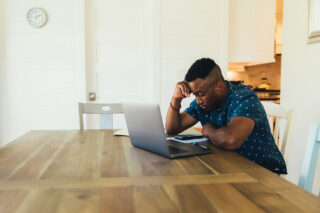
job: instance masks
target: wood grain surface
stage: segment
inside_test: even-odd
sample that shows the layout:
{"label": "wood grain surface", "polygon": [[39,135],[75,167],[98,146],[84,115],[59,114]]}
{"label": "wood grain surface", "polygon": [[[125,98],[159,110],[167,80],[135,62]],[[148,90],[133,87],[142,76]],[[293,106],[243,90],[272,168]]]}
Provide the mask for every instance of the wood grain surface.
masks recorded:
{"label": "wood grain surface", "polygon": [[190,157],[171,160],[132,146],[128,137],[113,136],[113,130],[86,130],[84,131],[32,131],[28,133],[0,149],[0,212],[8,213],[13,212],[116,212],[243,212],[320,212],[320,199],[239,155],[234,152],[226,151],[210,146],[214,150],[213,154]]}

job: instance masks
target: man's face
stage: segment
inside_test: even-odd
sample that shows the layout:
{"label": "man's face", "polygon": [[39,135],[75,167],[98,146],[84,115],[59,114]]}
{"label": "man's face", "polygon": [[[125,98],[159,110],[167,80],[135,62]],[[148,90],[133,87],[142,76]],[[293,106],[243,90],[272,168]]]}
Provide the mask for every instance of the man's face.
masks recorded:
{"label": "man's face", "polygon": [[201,108],[207,110],[211,110],[219,107],[221,103],[222,97],[222,96],[219,91],[221,91],[219,88],[220,83],[210,83],[205,79],[198,78],[193,81],[187,83],[192,93],[195,95],[197,103]]}

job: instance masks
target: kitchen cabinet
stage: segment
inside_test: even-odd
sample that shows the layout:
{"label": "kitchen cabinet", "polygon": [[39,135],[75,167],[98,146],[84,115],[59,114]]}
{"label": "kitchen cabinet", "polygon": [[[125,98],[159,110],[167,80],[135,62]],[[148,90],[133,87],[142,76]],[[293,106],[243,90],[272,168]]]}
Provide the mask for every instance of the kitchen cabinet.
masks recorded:
{"label": "kitchen cabinet", "polygon": [[229,53],[229,62],[275,62],[274,56],[275,54],[274,46],[275,48],[275,40],[276,8],[276,0],[229,0]]}

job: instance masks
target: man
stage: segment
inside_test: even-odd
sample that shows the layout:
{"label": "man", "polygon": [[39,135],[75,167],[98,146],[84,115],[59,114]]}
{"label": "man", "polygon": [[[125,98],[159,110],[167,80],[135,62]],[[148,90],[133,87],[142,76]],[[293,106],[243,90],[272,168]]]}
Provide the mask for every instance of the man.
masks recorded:
{"label": "man", "polygon": [[[275,144],[270,128],[266,113],[256,94],[249,87],[242,85],[233,85],[229,82],[224,80],[220,68],[212,59],[207,58],[203,58],[196,61],[190,68],[185,76],[185,80],[177,83],[171,100],[166,119],[166,131],[171,134],[177,134],[194,125],[199,121],[202,123],[202,134],[210,139],[213,144],[227,150],[233,150],[256,163],[278,174],[287,174],[285,162],[282,155]],[[194,94],[196,98],[184,112],[180,113],[181,101],[185,98],[190,96],[190,92]]]}

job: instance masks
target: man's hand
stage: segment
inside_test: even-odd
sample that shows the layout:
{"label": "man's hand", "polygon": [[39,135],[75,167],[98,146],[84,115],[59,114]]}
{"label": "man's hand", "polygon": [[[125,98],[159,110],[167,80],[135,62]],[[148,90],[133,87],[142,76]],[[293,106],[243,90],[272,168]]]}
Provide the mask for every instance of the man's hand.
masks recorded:
{"label": "man's hand", "polygon": [[177,83],[174,91],[173,98],[177,100],[182,100],[182,99],[190,96],[190,89],[188,85],[185,81],[182,81]]}
{"label": "man's hand", "polygon": [[219,147],[223,147],[225,149],[230,150],[234,150],[239,149],[252,132],[255,126],[255,122],[251,119],[246,117],[235,117],[230,120],[227,126],[225,126],[218,128],[211,124],[207,123],[207,124],[203,126],[202,133],[204,136],[208,137],[213,144]]}
{"label": "man's hand", "polygon": [[221,144],[216,141],[215,142],[215,138],[214,136],[215,132],[217,129],[218,128],[214,125],[210,123],[205,123],[207,124],[203,125],[202,129],[202,133],[205,137],[209,138],[211,143],[219,147],[221,147]]}
{"label": "man's hand", "polygon": [[210,138],[210,133],[213,133],[211,132],[217,128],[213,125],[214,124],[207,123],[202,127],[202,134],[206,137]]}
{"label": "man's hand", "polygon": [[182,81],[177,83],[172,97],[171,100],[167,114],[165,128],[167,132],[168,133],[173,134],[177,134],[192,126],[197,123],[197,120],[187,113],[185,112],[181,112],[180,114],[181,103],[182,99],[190,96],[190,91],[191,91],[186,81]]}

